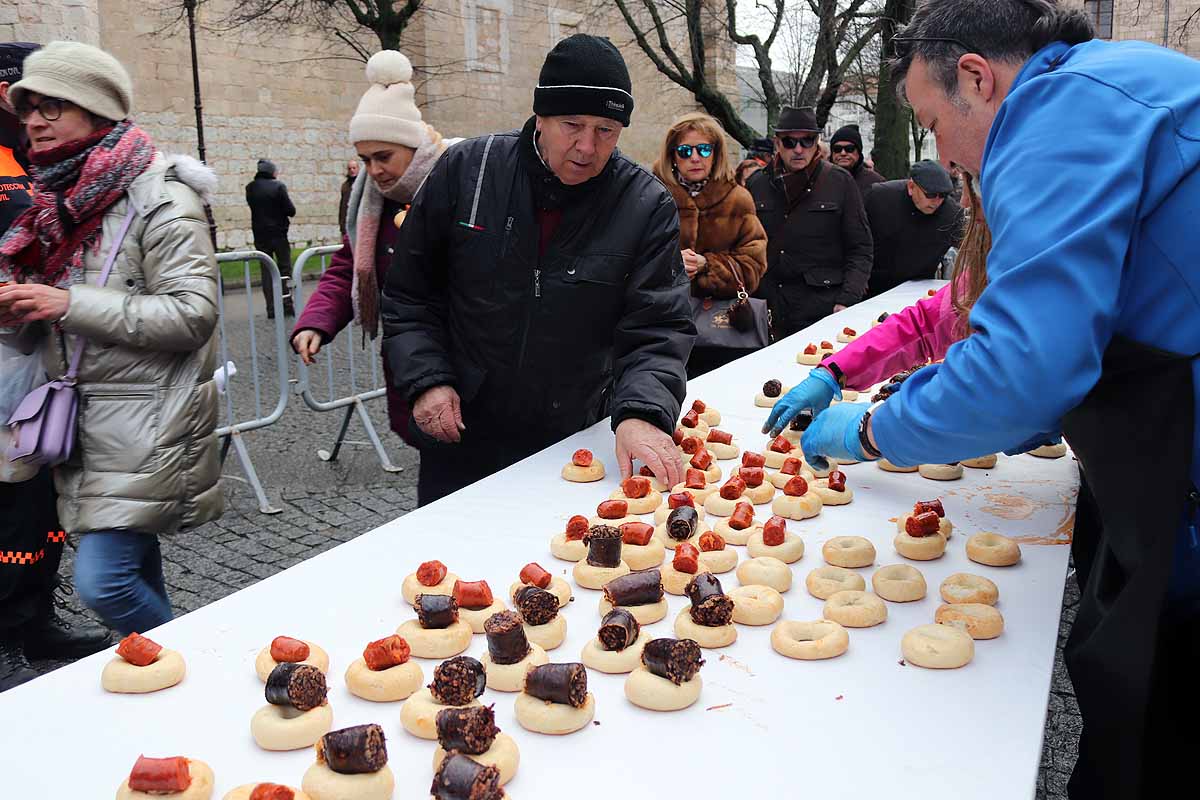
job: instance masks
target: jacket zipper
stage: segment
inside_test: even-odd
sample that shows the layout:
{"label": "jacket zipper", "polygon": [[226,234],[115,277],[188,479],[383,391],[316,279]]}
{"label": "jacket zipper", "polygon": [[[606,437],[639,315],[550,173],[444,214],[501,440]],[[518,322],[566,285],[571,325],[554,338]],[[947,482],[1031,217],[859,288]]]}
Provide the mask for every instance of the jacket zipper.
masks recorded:
{"label": "jacket zipper", "polygon": [[1193,549],[1200,549],[1200,506],[1200,492],[1194,486],[1189,490],[1188,499],[1187,526],[1190,539],[1190,544]]}
{"label": "jacket zipper", "polygon": [[[531,325],[533,312],[533,302],[527,304],[521,335],[521,340],[516,371],[519,376],[523,368],[525,359],[529,329]],[[540,271],[540,253],[538,253],[533,268],[533,297],[536,299],[541,297]],[[506,223],[506,229],[511,227],[514,218],[509,217]]]}

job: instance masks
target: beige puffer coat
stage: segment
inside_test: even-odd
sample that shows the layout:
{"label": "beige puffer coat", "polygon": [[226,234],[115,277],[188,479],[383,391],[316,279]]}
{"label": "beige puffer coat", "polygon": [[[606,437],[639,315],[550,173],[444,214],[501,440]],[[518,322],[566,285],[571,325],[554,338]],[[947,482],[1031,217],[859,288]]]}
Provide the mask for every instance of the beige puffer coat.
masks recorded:
{"label": "beige puffer coat", "polygon": [[[47,373],[64,375],[76,333],[86,340],[77,378],[80,397],[77,446],[70,461],[56,469],[60,522],[69,533],[125,529],[153,534],[170,533],[220,517],[222,506],[216,425],[219,405],[213,377],[217,339],[217,267],[201,198],[215,188],[216,178],[206,166],[187,156],[164,156],[161,152],[121,199],[105,212],[100,247],[87,253],[85,283],[71,286],[69,311],[63,321],[64,335],[52,334],[50,346],[45,348]],[[105,287],[96,286],[105,261],[131,201],[137,209]]]}

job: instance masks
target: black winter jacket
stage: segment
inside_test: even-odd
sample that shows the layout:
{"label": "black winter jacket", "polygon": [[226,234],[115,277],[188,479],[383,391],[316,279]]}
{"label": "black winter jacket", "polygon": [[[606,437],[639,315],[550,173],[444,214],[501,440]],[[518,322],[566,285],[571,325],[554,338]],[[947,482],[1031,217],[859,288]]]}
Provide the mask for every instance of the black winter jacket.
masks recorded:
{"label": "black winter jacket", "polygon": [[[508,435],[538,449],[585,428],[611,413],[613,427],[627,417],[643,418],[667,433],[673,431],[685,393],[685,365],[696,334],[679,247],[679,223],[674,199],[654,176],[615,150],[601,175],[577,187],[564,186],[547,170],[534,150],[532,118],[523,130],[472,139],[449,147],[427,178],[406,217],[383,295],[384,352],[397,386],[411,404],[428,388],[451,384],[462,398],[466,436]],[[561,223],[540,258],[536,206],[563,211]]]}
{"label": "black winter jacket", "polygon": [[872,258],[872,239],[859,190],[852,176],[845,170],[827,161],[821,161],[808,192],[790,212],[782,177],[778,172],[778,161],[752,175],[746,186],[754,198],[758,215],[768,236],[768,268],[755,295],[768,301],[776,338],[784,338],[832,313],[834,304],[849,306],[859,302],[865,296]]}
{"label": "black winter jacket", "polygon": [[943,257],[951,246],[956,246],[961,242],[964,210],[948,197],[934,214],[926,215],[916,208],[908,194],[906,180],[895,180],[873,186],[866,195],[865,203],[874,241],[874,261],[869,283],[869,296],[878,295],[908,280],[933,278]]}
{"label": "black winter jacket", "polygon": [[290,224],[289,218],[295,216],[296,210],[288,194],[285,184],[267,173],[259,172],[245,188],[246,200],[251,210],[252,222],[252,231],[255,238],[265,238],[287,234]]}

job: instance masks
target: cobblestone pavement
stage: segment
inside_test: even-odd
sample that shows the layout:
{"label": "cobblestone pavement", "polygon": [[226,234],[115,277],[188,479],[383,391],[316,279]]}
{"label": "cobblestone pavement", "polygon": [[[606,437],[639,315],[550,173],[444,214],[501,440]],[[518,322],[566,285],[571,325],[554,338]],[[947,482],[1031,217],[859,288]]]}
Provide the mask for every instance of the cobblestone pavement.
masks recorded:
{"label": "cobblestone pavement", "polygon": [[[222,598],[415,509],[418,455],[388,430],[383,400],[374,401],[367,406],[394,464],[405,469],[396,475],[383,472],[370,446],[354,444],[344,447],[338,462],[319,461],[314,450],[331,447],[341,423],[341,412],[315,414],[293,398],[280,422],[270,427],[243,437],[272,503],[283,510],[277,515],[262,514],[231,452],[225,467],[226,512],[220,520],[162,540],[165,577],[177,616]],[[1062,660],[1062,646],[1074,620],[1080,596],[1073,577],[1067,580],[1036,794],[1037,800],[1065,800],[1067,782],[1076,758],[1081,721],[1074,694]],[[253,385],[248,379],[249,352],[246,346],[232,348],[230,356],[242,371],[231,383],[236,406],[254,408]],[[243,298],[241,313],[227,306],[226,325],[231,342],[248,342]],[[272,342],[265,320],[256,326],[261,374],[270,375],[275,363],[263,342]],[[72,596],[68,618],[89,615]],[[73,555],[69,547],[63,559],[63,574],[69,582]],[[350,439],[365,440],[357,420],[351,422]],[[44,672],[63,663],[46,661],[34,665]],[[348,382],[346,370],[339,370],[336,378]]]}

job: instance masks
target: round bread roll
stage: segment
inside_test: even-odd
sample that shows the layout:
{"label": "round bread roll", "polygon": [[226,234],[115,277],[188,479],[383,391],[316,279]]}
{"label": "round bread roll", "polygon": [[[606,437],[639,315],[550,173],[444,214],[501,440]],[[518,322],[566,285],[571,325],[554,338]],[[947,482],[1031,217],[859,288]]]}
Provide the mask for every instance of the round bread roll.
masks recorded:
{"label": "round bread roll", "polygon": [[964,573],[955,573],[946,578],[940,586],[940,594],[943,601],[948,604],[976,603],[990,605],[995,605],[998,601],[998,589],[995,583],[985,577]]}
{"label": "round bread roll", "polygon": [[348,797],[357,800],[392,800],[395,784],[394,776],[389,766],[385,764],[381,769],[375,772],[356,774],[344,774],[333,772],[323,761],[311,765],[305,773],[302,780],[302,789],[314,800],[343,800]]}
{"label": "round bread roll", "polygon": [[977,458],[965,459],[960,463],[965,467],[976,469],[992,469],[998,464],[998,457],[995,453]]}
{"label": "round bread roll", "polygon": [[[405,700],[400,710],[400,721],[403,728],[412,735],[422,739],[437,741],[436,721],[437,713],[451,707],[438,702],[428,688],[422,688]],[[463,707],[472,707],[481,705],[477,697]]]}
{"label": "round bread roll", "polygon": [[918,471],[921,476],[931,480],[946,481],[961,479],[963,476],[963,469],[962,464],[923,464],[918,467]]}
{"label": "round bread roll", "polygon": [[[181,792],[170,795],[170,800],[211,800],[214,784],[214,775],[210,766],[203,761],[188,759],[188,767],[191,781],[187,789]],[[132,790],[129,786],[127,777],[122,783],[116,794],[116,800],[153,800],[164,797],[164,795]]]}
{"label": "round bread roll", "polygon": [[421,627],[418,620],[409,620],[403,623],[396,629],[396,633],[408,642],[412,655],[420,658],[445,659],[465,652],[471,644],[473,632],[470,625],[460,618],[445,629],[426,629]]}
{"label": "round bread roll", "polygon": [[114,693],[150,693],[175,686],[183,680],[186,672],[186,665],[180,652],[168,649],[161,649],[151,663],[143,667],[133,665],[117,655],[102,670],[101,683],[103,690]]}
{"label": "round bread roll", "polygon": [[[278,664],[271,655],[269,643],[256,655],[255,672],[264,684],[270,674]],[[305,641],[309,648],[309,657],[300,663],[308,664],[317,668],[323,673],[328,675],[329,665],[329,656],[321,647],[311,642]]]}
{"label": "round bread roll", "polygon": [[628,498],[622,489],[618,488],[611,494],[609,499],[626,501],[629,515],[638,515],[651,513],[662,504],[663,500],[661,493],[652,489],[646,496],[638,498]]}
{"label": "round bread roll", "polygon": [[883,566],[872,575],[872,587],[875,593],[885,600],[893,602],[911,602],[920,600],[925,597],[927,589],[925,580],[922,574],[912,566],[904,564]]}
{"label": "round bread roll", "polygon": [[946,604],[939,607],[935,614],[935,622],[963,628],[974,639],[994,639],[1002,634],[1004,627],[1003,617],[993,606],[982,604]]}
{"label": "round bread roll", "polygon": [[699,558],[700,569],[715,574],[723,574],[733,571],[738,563],[738,552],[727,546],[723,550],[701,551]]}
{"label": "round bread roll", "polygon": [[439,583],[431,587],[421,584],[415,572],[405,577],[402,583],[402,595],[406,603],[412,606],[416,601],[416,596],[420,594],[441,595],[453,596],[453,589],[455,584],[459,579],[457,575],[448,572]]}
{"label": "round bread roll", "polygon": [[847,590],[833,595],[826,601],[823,613],[824,618],[849,628],[862,628],[871,627],[883,623],[887,617],[887,609],[885,603],[876,595],[862,591]]}
{"label": "round bread roll", "polygon": [[593,459],[592,463],[585,468],[570,462],[561,469],[561,477],[567,481],[579,483],[587,483],[602,480],[605,476],[605,469],[603,463],[597,459]]}
{"label": "round bread roll", "polygon": [[[557,575],[552,577],[550,585],[544,590],[550,592],[556,596],[559,602],[559,608],[565,608],[572,599],[572,591],[570,585],[563,579]],[[517,592],[527,584],[521,581],[517,581],[510,585],[509,596],[510,600],[515,604],[515,597]]]}
{"label": "round bread roll", "polygon": [[577,562],[573,570],[573,576],[577,585],[585,589],[601,590],[609,581],[627,574],[631,571],[627,563],[622,560],[617,567],[599,567],[589,564],[585,561]]}
{"label": "round bread roll", "polygon": [[577,562],[584,559],[587,554],[587,547],[580,539],[568,540],[565,531],[557,534],[551,538],[550,549],[553,556],[561,560],[572,562]]}
{"label": "round bread roll", "polygon": [[849,643],[848,633],[842,625],[828,620],[820,620],[810,622],[782,621],[772,631],[771,640],[772,648],[785,657],[801,660],[822,660],[836,657],[845,653]]}
{"label": "round bread roll", "polygon": [[628,673],[637,668],[641,663],[642,653],[646,643],[650,640],[650,636],[639,632],[638,639],[631,645],[620,651],[610,651],[605,649],[597,636],[590,640],[585,646],[581,654],[581,662],[590,668],[608,674],[623,674]]}
{"label": "round bread roll", "polygon": [[772,513],[791,520],[801,520],[811,518],[820,514],[823,506],[823,501],[820,495],[811,489],[807,493],[799,497],[782,494],[774,498],[771,505]]}
{"label": "round bread roll", "polygon": [[250,723],[251,735],[260,748],[270,751],[290,751],[311,747],[332,728],[333,713],[328,701],[303,713],[294,707],[268,704],[259,709],[253,716]]}
{"label": "round bread roll", "polygon": [[756,626],[773,624],[782,614],[784,604],[783,596],[776,590],[764,585],[750,585],[731,588],[726,594],[734,601],[733,619],[734,623]]}
{"label": "round bread roll", "polygon": [[748,542],[750,537],[757,531],[761,531],[762,527],[761,523],[755,522],[748,528],[739,530],[730,527],[728,519],[719,519],[713,525],[712,530],[723,538],[728,545],[745,546]]}
{"label": "round bread roll", "polygon": [[496,598],[490,606],[480,609],[470,609],[463,607],[459,608],[459,618],[468,624],[474,634],[484,634],[484,624],[488,618],[497,613],[508,610],[503,600]]}
{"label": "round bread roll", "polygon": [[[466,757],[485,766],[495,766],[499,771],[499,785],[504,785],[513,779],[519,767],[520,759],[519,750],[515,741],[511,736],[502,732],[497,734],[490,748],[482,754],[475,754],[463,753]],[[446,751],[439,745],[434,752],[432,768],[435,774],[446,756]]]}
{"label": "round bread roll", "polygon": [[567,625],[565,617],[561,615],[557,615],[547,623],[539,625],[531,625],[526,622],[523,626],[527,640],[531,645],[535,644],[547,651],[553,650],[560,646],[565,639],[567,631]]}
{"label": "round bread roll", "polygon": [[874,545],[866,538],[859,536],[838,536],[828,540],[822,547],[822,554],[826,562],[831,565],[851,569],[870,566],[874,563],[876,556]]}
{"label": "round bread roll", "polygon": [[878,467],[885,471],[896,473],[914,473],[919,471],[917,466],[907,467],[898,466],[889,461],[885,458],[881,458],[877,460]]}
{"label": "round bread roll", "polygon": [[591,723],[595,713],[595,700],[592,693],[588,693],[583,707],[578,708],[565,704],[548,702],[523,692],[517,696],[514,705],[515,716],[522,727],[534,732],[552,735],[565,735],[581,729]]}
{"label": "round bread roll", "polygon": [[[261,784],[257,783],[252,783],[239,786],[231,790],[224,795],[223,800],[249,800],[253,792]],[[298,789],[289,786],[288,788],[293,792],[293,800],[313,800],[308,794]]]}
{"label": "round bread roll", "polygon": [[[953,524],[947,517],[940,517],[939,523],[938,533],[948,541],[953,536]],[[913,517],[913,512],[909,511],[897,518],[897,533],[907,533],[907,521]]]}
{"label": "round bread roll", "polygon": [[756,585],[767,586],[781,593],[787,592],[792,586],[792,573],[787,564],[777,558],[770,556],[762,556],[748,559],[740,563],[736,572],[739,581],[743,586]]}
{"label": "round bread roll", "polygon": [[491,659],[490,651],[485,651],[479,660],[485,669],[487,687],[496,691],[507,692],[519,692],[524,690],[527,673],[535,667],[550,663],[545,650],[536,643],[529,642],[529,651],[522,660],[513,664],[496,664]]}
{"label": "round bread roll", "polygon": [[660,573],[665,593],[679,596],[683,596],[689,582],[695,577],[695,573],[682,572],[675,569],[672,560],[668,559],[660,569]]}
{"label": "round bread roll", "polygon": [[692,639],[703,648],[710,649],[719,649],[733,644],[737,638],[737,629],[732,623],[721,626],[712,627],[699,625],[692,620],[690,613],[690,606],[683,609],[675,620],[674,631],[677,637],[681,639]]}
{"label": "round bread roll", "polygon": [[863,591],[866,587],[865,581],[861,575],[846,568],[826,565],[816,568],[809,573],[806,579],[806,588],[812,596],[825,601],[835,594],[842,591]]}
{"label": "round bread roll", "polygon": [[[640,625],[651,625],[665,618],[668,612],[668,606],[665,596],[655,603],[633,606],[620,606],[625,610],[629,612]],[[601,597],[598,610],[601,618],[607,615],[614,608],[607,598]]]}
{"label": "round bread roll", "polygon": [[916,627],[904,634],[901,643],[902,654],[907,663],[930,669],[954,669],[967,665],[974,657],[974,641],[964,630],[947,625],[935,624],[927,624]]}
{"label": "round bread roll", "polygon": [[947,544],[945,539],[940,533],[922,537],[915,537],[905,532],[899,532],[894,538],[894,547],[900,555],[911,560],[930,561],[941,557],[945,552]]}
{"label": "round bread roll", "polygon": [[692,679],[677,685],[671,681],[653,674],[644,666],[639,666],[631,671],[626,681],[624,689],[626,697],[635,705],[649,710],[665,712],[681,710],[694,704],[700,695],[703,683],[700,674],[695,675]]}
{"label": "round bread roll", "polygon": [[803,540],[793,532],[787,530],[782,544],[771,546],[763,542],[764,532],[760,528],[748,538],[747,551],[750,556],[755,558],[766,557],[774,557],[787,564],[795,563],[803,557],[805,548]]}
{"label": "round bread roll", "polygon": [[345,673],[344,679],[348,690],[357,697],[374,702],[393,702],[406,699],[419,689],[423,682],[423,673],[420,665],[411,660],[379,671],[370,670],[361,656],[349,665]]}
{"label": "round bread roll", "polygon": [[1066,455],[1067,451],[1067,445],[1061,442],[1057,444],[1043,445],[1027,452],[1031,455],[1042,458],[1053,459],[1060,458]]}
{"label": "round bread roll", "polygon": [[1005,567],[1014,565],[1020,560],[1021,552],[1018,544],[1011,539],[999,534],[988,532],[983,532],[972,535],[967,541],[966,550],[968,558],[977,563],[997,567]]}

